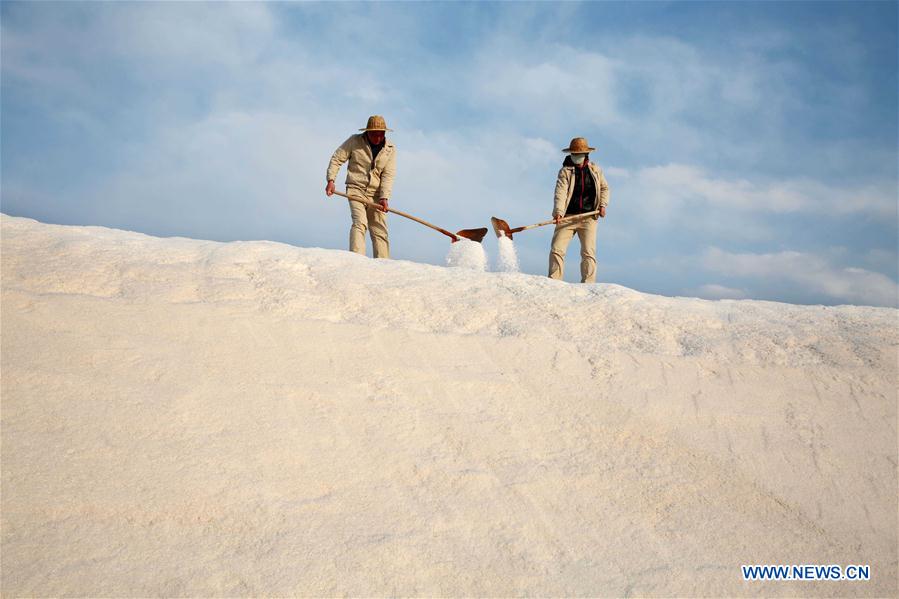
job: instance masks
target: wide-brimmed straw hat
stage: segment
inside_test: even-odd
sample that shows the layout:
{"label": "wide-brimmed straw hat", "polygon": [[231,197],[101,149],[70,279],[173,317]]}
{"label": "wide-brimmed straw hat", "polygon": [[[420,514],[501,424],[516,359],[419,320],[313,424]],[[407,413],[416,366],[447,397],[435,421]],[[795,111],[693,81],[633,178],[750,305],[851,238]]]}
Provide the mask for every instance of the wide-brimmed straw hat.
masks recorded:
{"label": "wide-brimmed straw hat", "polygon": [[571,140],[569,147],[561,150],[566,153],[587,153],[595,150],[595,148],[589,146],[586,138],[580,137],[576,137]]}
{"label": "wide-brimmed straw hat", "polygon": [[379,115],[373,115],[368,118],[367,126],[359,131],[392,131],[392,129],[388,129],[384,117]]}

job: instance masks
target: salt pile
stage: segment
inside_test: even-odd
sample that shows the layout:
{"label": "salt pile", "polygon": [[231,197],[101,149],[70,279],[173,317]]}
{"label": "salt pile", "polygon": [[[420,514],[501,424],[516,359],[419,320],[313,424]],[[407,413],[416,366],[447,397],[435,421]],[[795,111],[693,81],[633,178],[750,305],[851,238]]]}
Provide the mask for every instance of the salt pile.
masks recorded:
{"label": "salt pile", "polygon": [[[711,301],[644,294],[615,284],[562,285],[540,276],[503,276],[261,241],[227,243],[154,237],[106,228],[58,226],[0,214],[2,505],[0,595],[9,597],[492,596],[710,596],[897,597],[897,310],[859,306],[803,306],[747,300]],[[871,580],[742,580],[743,564],[869,564]],[[482,245],[467,240],[453,244],[448,263],[484,269]]]}
{"label": "salt pile", "polygon": [[450,267],[458,267],[485,272],[487,264],[487,257],[485,252],[481,243],[472,241],[465,238],[461,238],[456,242],[452,243],[446,258],[446,265]]}
{"label": "salt pile", "polygon": [[498,247],[497,270],[501,272],[519,272],[519,264],[514,244],[512,240],[504,235],[501,231],[497,241]]}

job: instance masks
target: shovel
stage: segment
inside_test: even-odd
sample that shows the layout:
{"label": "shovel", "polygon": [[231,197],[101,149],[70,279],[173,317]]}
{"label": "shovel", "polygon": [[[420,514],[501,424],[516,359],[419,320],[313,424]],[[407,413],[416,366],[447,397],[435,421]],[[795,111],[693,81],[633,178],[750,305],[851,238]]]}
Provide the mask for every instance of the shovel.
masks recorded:
{"label": "shovel", "polygon": [[[491,222],[494,230],[498,238],[502,236],[512,239],[514,233],[518,233],[530,229],[555,223],[554,219],[530,225],[514,228],[510,228],[506,221],[495,217],[491,217]],[[599,214],[599,210],[594,211],[563,218],[559,222],[568,222]]]}
{"label": "shovel", "polygon": [[[386,210],[412,220],[442,233],[451,238],[453,243],[459,241],[459,238],[465,238],[480,243],[488,231],[488,228],[468,229],[464,229],[456,232],[455,234],[448,231],[409,214],[393,208],[389,208]],[[352,197],[344,193],[335,190],[333,193],[348,199],[380,210],[382,205],[356,197]]]}

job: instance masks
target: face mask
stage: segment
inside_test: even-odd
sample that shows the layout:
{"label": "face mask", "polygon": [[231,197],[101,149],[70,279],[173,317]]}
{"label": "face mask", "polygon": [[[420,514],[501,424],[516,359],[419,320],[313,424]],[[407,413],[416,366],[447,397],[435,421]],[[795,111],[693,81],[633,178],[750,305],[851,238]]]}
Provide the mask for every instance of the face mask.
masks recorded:
{"label": "face mask", "polygon": [[586,157],[586,154],[571,154],[571,159],[573,163],[579,166],[583,163]]}

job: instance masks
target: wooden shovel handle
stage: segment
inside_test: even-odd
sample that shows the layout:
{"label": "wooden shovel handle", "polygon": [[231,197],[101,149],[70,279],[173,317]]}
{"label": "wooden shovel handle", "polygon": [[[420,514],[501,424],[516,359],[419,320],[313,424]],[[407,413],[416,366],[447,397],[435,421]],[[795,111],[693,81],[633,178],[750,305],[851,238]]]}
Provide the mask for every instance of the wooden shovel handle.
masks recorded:
{"label": "wooden shovel handle", "polygon": [[[511,229],[511,233],[517,233],[526,230],[555,223],[555,220],[549,220],[534,224]],[[591,212],[565,217],[560,220],[560,223],[569,222],[582,219],[591,216],[599,214],[599,210]]]}
{"label": "wooden shovel handle", "polygon": [[[458,241],[458,236],[448,231],[414,216],[396,209],[387,207],[387,211],[409,219],[424,225],[450,237],[454,241]],[[355,201],[377,209],[382,209],[380,204],[356,197],[352,197],[349,195],[335,190],[333,193],[353,201]]]}

